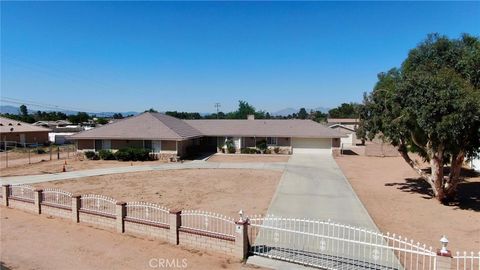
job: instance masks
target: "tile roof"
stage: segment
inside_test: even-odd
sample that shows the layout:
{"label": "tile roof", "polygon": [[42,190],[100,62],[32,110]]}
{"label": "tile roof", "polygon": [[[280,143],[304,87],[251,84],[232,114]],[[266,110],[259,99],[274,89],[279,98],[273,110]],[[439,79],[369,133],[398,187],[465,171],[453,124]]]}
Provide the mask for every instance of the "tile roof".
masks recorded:
{"label": "tile roof", "polygon": [[161,139],[166,140],[181,140],[203,136],[200,132],[180,119],[163,114],[146,112],[136,116],[130,117],[99,127],[78,133],[69,137],[72,139],[136,139],[157,140]]}
{"label": "tile roof", "polygon": [[3,117],[0,117],[0,133],[24,132],[48,132],[52,130],[43,127],[37,126],[32,125],[24,122],[11,119]]}

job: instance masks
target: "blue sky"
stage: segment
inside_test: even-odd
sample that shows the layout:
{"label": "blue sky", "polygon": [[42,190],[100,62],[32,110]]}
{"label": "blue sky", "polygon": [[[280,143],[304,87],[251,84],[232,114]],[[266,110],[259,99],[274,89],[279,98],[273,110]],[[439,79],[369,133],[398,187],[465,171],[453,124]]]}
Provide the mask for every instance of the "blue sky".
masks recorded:
{"label": "blue sky", "polygon": [[175,110],[212,112],[214,102],[220,102],[224,111],[234,110],[239,100],[246,100],[258,108],[273,112],[286,107],[333,107],[343,102],[361,101],[363,92],[371,89],[375,82],[377,73],[399,65],[410,50],[432,31],[458,38],[464,32],[479,36],[480,2],[219,2],[135,2],[1,2],[1,96],[93,111],[140,111],[152,107],[162,111]]}

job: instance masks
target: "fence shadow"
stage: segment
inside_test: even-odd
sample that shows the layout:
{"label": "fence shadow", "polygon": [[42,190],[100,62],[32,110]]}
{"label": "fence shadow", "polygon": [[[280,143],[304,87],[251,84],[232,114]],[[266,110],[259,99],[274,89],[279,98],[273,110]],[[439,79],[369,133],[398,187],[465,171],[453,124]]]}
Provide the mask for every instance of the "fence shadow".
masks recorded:
{"label": "fence shadow", "polygon": [[[462,182],[458,184],[458,190],[456,198],[452,201],[445,205],[455,207],[455,209],[470,210],[476,211],[476,212],[480,211],[480,182],[471,182],[467,180]],[[431,189],[429,184],[421,178],[406,178],[404,182],[390,183],[386,183],[385,186],[394,186],[401,191],[410,193],[419,194],[425,199],[433,199],[433,193]],[[466,170],[465,174],[470,174],[471,176],[464,175],[468,177],[477,176],[477,173]]]}

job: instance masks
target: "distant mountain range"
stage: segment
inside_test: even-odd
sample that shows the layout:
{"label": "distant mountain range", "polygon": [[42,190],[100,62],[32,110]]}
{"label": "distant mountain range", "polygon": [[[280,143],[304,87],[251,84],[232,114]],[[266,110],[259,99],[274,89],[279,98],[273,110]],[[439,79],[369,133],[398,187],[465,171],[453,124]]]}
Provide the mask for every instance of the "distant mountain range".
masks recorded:
{"label": "distant mountain range", "polygon": [[[301,108],[294,109],[296,108],[287,108],[274,112],[272,112],[271,115],[276,116],[286,116],[290,115],[294,113],[298,113],[300,109]],[[323,113],[327,113],[330,109],[331,108],[322,107],[319,107],[315,108],[306,108],[306,111],[309,112],[312,110],[315,111],[319,111]]]}
{"label": "distant mountain range", "polygon": [[[112,117],[116,113],[120,113],[124,116],[131,115],[136,115],[140,112],[130,111],[125,112],[89,112],[90,115],[94,115],[98,117]],[[300,108],[294,108],[288,107],[290,108],[285,108],[271,113],[272,116],[287,116],[298,112]],[[15,106],[7,105],[0,105],[0,113],[19,114],[19,108]],[[312,108],[306,108],[307,112],[310,112],[310,110],[316,111],[320,111],[326,113],[331,109],[323,107]],[[59,110],[57,111],[62,112],[68,115],[77,114],[79,111],[65,110]],[[212,113],[199,113],[203,116],[211,114]],[[39,110],[29,110],[30,113],[34,113]],[[47,111],[54,111],[52,110],[44,110]]]}
{"label": "distant mountain range", "polygon": [[[132,111],[129,111],[125,112],[89,112],[90,115],[94,115],[98,117],[111,117],[116,113],[120,113],[124,116],[131,115],[137,115],[138,113],[139,112]],[[19,112],[19,107],[8,105],[1,105],[0,108],[0,113],[5,114],[7,113],[12,114],[18,114]],[[44,111],[58,111],[64,113],[68,115],[77,114],[78,112],[79,111],[63,110],[41,110]],[[39,110],[29,110],[29,113],[34,113],[38,111]]]}

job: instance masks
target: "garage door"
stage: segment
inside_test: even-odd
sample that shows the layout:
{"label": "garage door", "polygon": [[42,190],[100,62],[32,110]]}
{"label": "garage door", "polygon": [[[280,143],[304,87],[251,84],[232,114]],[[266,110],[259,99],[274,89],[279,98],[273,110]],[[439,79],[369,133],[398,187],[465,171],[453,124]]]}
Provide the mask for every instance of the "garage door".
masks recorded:
{"label": "garage door", "polygon": [[331,139],[323,139],[303,138],[292,138],[292,143],[293,153],[331,153]]}

